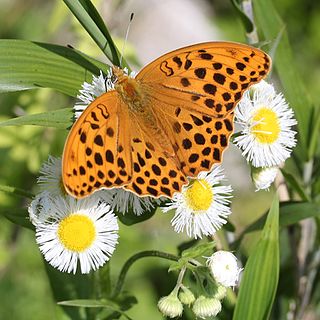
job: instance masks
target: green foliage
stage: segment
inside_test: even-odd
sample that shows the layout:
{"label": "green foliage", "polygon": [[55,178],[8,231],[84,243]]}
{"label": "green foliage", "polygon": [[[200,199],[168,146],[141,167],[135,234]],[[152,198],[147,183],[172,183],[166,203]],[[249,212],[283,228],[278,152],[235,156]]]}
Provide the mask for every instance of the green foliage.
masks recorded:
{"label": "green foliage", "polygon": [[185,267],[188,267],[192,269],[196,266],[192,264],[194,259],[201,257],[208,256],[212,253],[215,244],[213,241],[209,241],[211,242],[200,243],[188,248],[181,253],[181,258],[177,261],[171,264],[169,271],[180,270]]}
{"label": "green foliage", "polygon": [[0,39],[0,92],[5,92],[39,88],[52,88],[71,96],[75,97],[83,81],[90,81],[92,78],[92,74],[98,75],[100,70],[107,70],[106,66],[92,58],[88,57],[82,53],[70,48],[56,45],[20,40],[6,40]]}
{"label": "green foliage", "polygon": [[277,288],[279,275],[279,201],[277,195],[271,206],[260,240],[250,255],[245,268],[242,279],[237,302],[233,318],[235,320],[247,319],[248,320],[255,319],[268,320],[270,316],[271,311]]}
{"label": "green foliage", "polygon": [[[64,0],[65,3],[69,8],[82,25],[87,31],[99,47],[114,65],[120,66],[119,52],[115,45],[111,36],[101,17],[96,9],[93,5],[90,0],[79,0],[81,1]],[[122,59],[123,63],[122,67],[129,67],[126,62]]]}
{"label": "green foliage", "polygon": [[52,111],[29,115],[22,116],[0,122],[0,127],[11,126],[31,125],[47,127],[52,127],[60,129],[65,129],[69,128],[72,124],[74,115],[71,108],[63,109]]}
{"label": "green foliage", "polygon": [[0,207],[0,215],[4,216],[5,217],[10,221],[15,224],[29,229],[34,230],[34,227],[30,221],[28,214],[26,210],[27,209],[17,208],[6,208],[2,207],[1,209]]}
{"label": "green foliage", "polygon": [[128,226],[133,225],[137,223],[140,223],[149,219],[156,213],[157,209],[157,207],[154,207],[154,208],[147,210],[146,209],[142,215],[137,215],[134,213],[132,208],[127,212],[125,214],[120,212],[117,212],[117,215],[120,221],[124,224]]}
{"label": "green foliage", "polygon": [[[304,160],[309,160],[310,130],[314,129],[312,116],[313,112],[313,107],[308,94],[301,79],[298,74],[295,61],[292,52],[286,30],[283,31],[284,25],[275,8],[271,0],[255,0],[254,3],[255,20],[258,28],[265,40],[272,41],[276,39],[279,33],[281,33],[281,39],[279,43],[274,58],[274,64],[288,100],[295,113],[296,118],[298,122],[299,134],[299,147],[301,147],[300,157]],[[313,134],[311,130],[311,135]]]}

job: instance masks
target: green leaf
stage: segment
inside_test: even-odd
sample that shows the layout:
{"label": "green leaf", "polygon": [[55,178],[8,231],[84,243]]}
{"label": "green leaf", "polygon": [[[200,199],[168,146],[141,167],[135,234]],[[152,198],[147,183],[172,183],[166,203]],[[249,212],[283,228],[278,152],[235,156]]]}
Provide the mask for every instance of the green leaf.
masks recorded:
{"label": "green leaf", "polygon": [[227,221],[227,223],[223,225],[223,229],[224,229],[229,232],[235,232],[236,229],[234,225],[229,221]]}
{"label": "green leaf", "polygon": [[96,308],[105,308],[118,313],[122,314],[125,318],[130,319],[120,308],[118,304],[110,300],[104,299],[100,300],[86,299],[76,299],[74,300],[64,301],[58,302],[59,305],[75,307]]}
{"label": "green leaf", "polygon": [[201,243],[190,248],[182,252],[182,258],[185,258],[192,259],[212,253],[212,251],[215,245],[215,242],[213,241],[209,241],[211,242]]}
{"label": "green leaf", "polygon": [[[313,203],[307,202],[281,202],[280,205],[280,214],[279,221],[280,227],[285,227],[296,223],[307,218],[320,216],[320,209],[318,205]],[[231,244],[232,249],[238,248],[245,234],[252,232],[257,231],[262,229],[265,223],[267,216],[267,212],[257,220],[247,227],[241,234],[236,241]]]}
{"label": "green leaf", "polygon": [[177,261],[172,263],[169,268],[168,271],[169,272],[181,270],[188,262],[189,259],[187,258],[181,258]]}
{"label": "green leaf", "polygon": [[72,125],[73,113],[72,108],[66,108],[62,109],[36,114],[22,116],[14,118],[4,121],[0,122],[0,127],[11,126],[32,125],[48,127],[53,127],[62,129],[66,129]]}
{"label": "green leaf", "polygon": [[11,194],[23,197],[27,197],[27,198],[31,199],[35,196],[33,194],[27,191],[20,188],[8,186],[2,185],[0,185],[0,191],[2,191]]}
{"label": "green leaf", "polygon": [[286,172],[285,170],[281,169],[281,171],[286,181],[291,188],[298,193],[302,200],[308,202],[306,201],[310,201],[310,199],[308,195],[307,195],[302,187],[295,177],[291,174]]}
{"label": "green leaf", "polygon": [[[120,66],[120,55],[119,51],[116,47],[111,36],[100,15],[90,0],[81,0],[77,1],[71,0],[63,0],[70,10],[86,30],[102,51],[115,66]],[[126,67],[130,70],[126,62],[122,58],[122,67]]]}
{"label": "green leaf", "polygon": [[39,88],[52,88],[71,96],[75,97],[84,81],[91,81],[93,75],[99,75],[99,70],[106,71],[109,67],[102,63],[89,57],[78,51],[66,47],[43,43],[20,40],[0,40],[0,92],[5,92],[16,91]]}
{"label": "green leaf", "polygon": [[119,220],[124,224],[128,226],[135,224],[140,223],[149,219],[154,215],[157,209],[157,207],[155,207],[150,210],[146,210],[140,215],[139,216],[134,213],[132,208],[127,212],[125,214],[115,211],[115,212],[117,215]]}
{"label": "green leaf", "polygon": [[198,242],[199,242],[199,239],[191,239],[193,240],[189,240],[182,243],[178,245],[177,249],[178,251],[178,252],[179,257],[182,253],[184,251],[192,247]]}
{"label": "green leaf", "polygon": [[233,320],[258,320],[268,320],[270,315],[277,288],[279,276],[279,203],[278,196],[276,195],[271,206],[266,223],[259,241],[253,251],[250,255],[245,268],[241,282],[236,307],[234,313]]}
{"label": "green leaf", "polygon": [[126,292],[124,292],[115,299],[116,303],[120,306],[121,310],[125,311],[130,309],[131,308],[136,304],[138,303],[138,301],[136,297]]}
{"label": "green leaf", "polygon": [[100,308],[103,307],[112,309],[113,310],[118,310],[118,305],[112,301],[104,299],[103,300],[85,299],[76,299],[74,300],[61,301],[57,303],[60,305],[77,307],[96,308]]}
{"label": "green leaf", "polygon": [[[307,218],[313,217],[320,216],[320,209],[319,205],[313,203],[307,202],[284,202],[280,204],[280,214],[279,221],[280,227],[283,227],[294,224],[298,222]],[[263,226],[266,220],[267,214],[265,214],[256,221],[246,228],[242,234],[241,234],[240,238],[242,238],[245,233],[256,231],[262,229]]]}
{"label": "green leaf", "polygon": [[231,0],[231,2],[239,15],[245,27],[246,32],[249,33],[250,33],[254,30],[254,26],[252,22],[248,16],[246,15],[241,6],[241,0]]}
{"label": "green leaf", "polygon": [[4,216],[5,217],[10,221],[15,224],[34,231],[34,227],[30,221],[28,213],[26,209],[24,208],[0,208],[0,215]]}
{"label": "green leaf", "polygon": [[308,156],[309,160],[310,158],[311,160],[316,153],[318,145],[319,140],[320,122],[320,108],[315,109],[314,107],[313,111],[314,110],[312,117],[311,115],[312,123],[310,126],[310,137],[309,141],[310,141],[309,145]]}
{"label": "green leaf", "polygon": [[[297,119],[300,138],[299,144],[301,147],[301,157],[307,158],[309,129],[313,108],[307,92],[295,67],[296,64],[290,46],[288,36],[286,31],[283,31],[282,38],[278,46],[274,60],[274,64],[284,89],[286,97],[294,110],[296,119]],[[272,40],[276,39],[278,35],[284,28],[284,24],[277,12],[271,0],[255,0],[254,5],[255,21],[259,31],[261,32],[266,40]]]}
{"label": "green leaf", "polygon": [[[93,274],[84,275],[79,273],[73,274],[69,274],[55,269],[46,262],[44,261],[47,273],[53,294],[55,301],[64,301],[80,299],[91,299],[95,298],[93,285],[94,283],[93,278]],[[76,320],[84,320],[89,318],[84,315],[83,309],[75,308],[71,308],[68,306],[61,304],[66,314],[68,314],[71,319]]]}

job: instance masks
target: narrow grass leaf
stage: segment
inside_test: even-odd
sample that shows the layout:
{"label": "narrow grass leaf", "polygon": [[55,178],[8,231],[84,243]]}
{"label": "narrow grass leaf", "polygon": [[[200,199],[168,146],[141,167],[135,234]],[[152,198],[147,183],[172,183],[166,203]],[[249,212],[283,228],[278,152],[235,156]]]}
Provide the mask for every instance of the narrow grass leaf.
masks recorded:
{"label": "narrow grass leaf", "polygon": [[291,174],[286,172],[285,170],[281,169],[281,171],[287,183],[292,189],[298,193],[302,200],[303,201],[310,201],[310,197],[306,194],[303,188],[295,177]]}
{"label": "narrow grass leaf", "polygon": [[[81,0],[77,1],[71,0],[63,0],[73,14],[95,42],[111,62],[116,66],[120,66],[120,55],[119,51],[115,45],[111,36],[103,20],[91,1],[87,0]],[[126,67],[130,70],[128,65],[122,58],[122,67]]]}
{"label": "narrow grass leaf", "polygon": [[31,125],[48,127],[52,127],[56,128],[65,129],[71,126],[73,122],[73,113],[71,108],[65,108],[57,110],[29,115],[22,116],[14,118],[4,121],[0,122],[0,127],[11,126]]}
{"label": "narrow grass leaf", "polygon": [[0,215],[4,216],[6,218],[11,222],[15,224],[34,231],[34,227],[30,221],[28,213],[26,209],[24,208],[0,208]]}
{"label": "narrow grass leaf", "polygon": [[[285,227],[297,223],[302,220],[312,217],[320,217],[320,207],[316,204],[308,202],[283,202],[280,206],[280,214],[279,221],[280,227]],[[267,214],[264,215],[247,227],[242,234],[241,237],[245,234],[254,231],[261,230],[267,218]]]}
{"label": "narrow grass leaf", "polygon": [[8,186],[2,185],[0,185],[0,191],[5,192],[10,194],[15,195],[22,197],[25,197],[31,199],[35,196],[33,194],[23,189],[15,187]]}
{"label": "narrow grass leaf", "polygon": [[92,79],[92,74],[99,75],[100,70],[107,72],[108,66],[76,50],[61,46],[43,43],[20,40],[0,40],[0,92],[18,91],[39,88],[52,88],[71,96],[75,97],[84,81],[90,82]]}
{"label": "narrow grass leaf", "polygon": [[278,196],[276,195],[271,206],[260,240],[250,255],[246,264],[239,291],[238,299],[234,313],[233,320],[268,320],[270,315],[277,288],[279,276],[279,203]]}

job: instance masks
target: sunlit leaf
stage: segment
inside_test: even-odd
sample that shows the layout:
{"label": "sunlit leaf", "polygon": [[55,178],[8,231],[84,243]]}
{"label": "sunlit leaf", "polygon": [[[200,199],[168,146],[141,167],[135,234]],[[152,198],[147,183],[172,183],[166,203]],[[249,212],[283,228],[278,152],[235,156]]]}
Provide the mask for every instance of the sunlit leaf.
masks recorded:
{"label": "sunlit leaf", "polygon": [[52,88],[71,96],[75,97],[84,81],[91,81],[93,75],[99,75],[99,70],[106,72],[108,66],[87,56],[80,52],[70,48],[61,46],[43,43],[20,40],[0,40],[0,92],[18,91],[23,90],[39,88]]}
{"label": "sunlit leaf", "polygon": [[[120,66],[120,55],[119,51],[116,47],[110,34],[103,20],[91,1],[87,0],[73,1],[75,0],[63,0],[70,10],[75,16],[91,37],[103,52],[114,65]],[[122,67],[126,67],[130,70],[129,66],[122,57]]]}
{"label": "sunlit leaf", "polygon": [[4,121],[0,122],[0,127],[10,126],[31,125],[60,128],[65,129],[71,126],[73,122],[73,113],[71,108],[62,109],[35,114],[22,116],[14,118]]}
{"label": "sunlit leaf", "polygon": [[276,194],[271,207],[260,239],[251,253],[247,262],[245,268],[241,281],[236,307],[234,313],[233,320],[257,320],[268,320],[270,315],[277,288],[279,276],[279,201]]}

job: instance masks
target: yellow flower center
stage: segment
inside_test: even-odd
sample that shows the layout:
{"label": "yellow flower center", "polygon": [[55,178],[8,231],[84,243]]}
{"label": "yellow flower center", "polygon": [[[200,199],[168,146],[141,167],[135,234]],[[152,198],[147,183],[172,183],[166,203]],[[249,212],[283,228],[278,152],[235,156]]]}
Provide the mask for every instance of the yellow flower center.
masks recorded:
{"label": "yellow flower center", "polygon": [[92,220],[86,216],[79,214],[72,214],[62,220],[59,224],[58,232],[58,236],[60,240],[64,247],[72,251],[81,252],[87,249],[93,242],[95,238],[96,234],[95,226]]}
{"label": "yellow flower center", "polygon": [[280,131],[280,127],[278,118],[277,114],[273,111],[267,108],[260,108],[256,113],[253,118],[253,123],[256,123],[251,129],[251,134],[252,132],[260,143],[268,144],[272,143],[278,139]]}
{"label": "yellow flower center", "polygon": [[185,196],[188,204],[192,209],[194,211],[202,211],[206,210],[210,207],[213,200],[213,193],[212,188],[206,180],[202,179],[198,180],[195,180],[191,186],[185,191]]}

